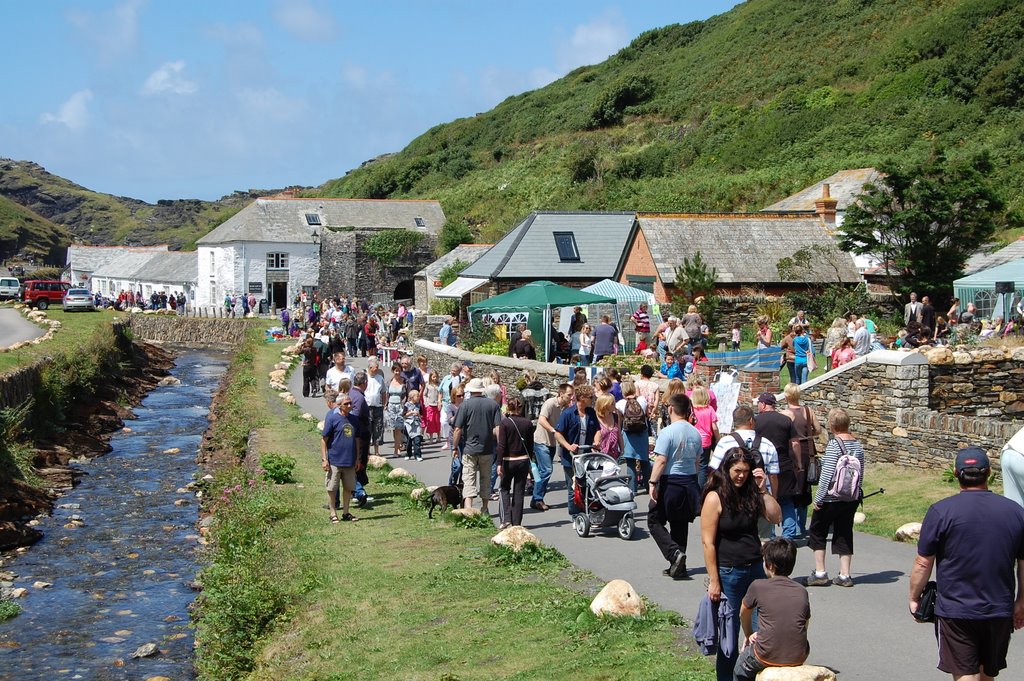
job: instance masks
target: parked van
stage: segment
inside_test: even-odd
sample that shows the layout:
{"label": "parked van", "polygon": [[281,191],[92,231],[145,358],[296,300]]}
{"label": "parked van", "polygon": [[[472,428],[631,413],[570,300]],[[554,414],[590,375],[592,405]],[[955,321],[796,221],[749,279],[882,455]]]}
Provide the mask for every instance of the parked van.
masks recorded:
{"label": "parked van", "polygon": [[21,291],[21,284],[18,278],[11,277],[0,278],[0,299],[16,299],[20,297]]}
{"label": "parked van", "polygon": [[56,280],[29,280],[24,283],[23,301],[34,307],[44,310],[48,308],[50,304],[61,304],[65,291],[70,288],[70,283]]}

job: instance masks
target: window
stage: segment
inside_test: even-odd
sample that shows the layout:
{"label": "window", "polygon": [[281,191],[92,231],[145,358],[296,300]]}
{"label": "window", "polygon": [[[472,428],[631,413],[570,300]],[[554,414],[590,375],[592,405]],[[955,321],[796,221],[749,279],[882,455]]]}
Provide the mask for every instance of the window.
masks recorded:
{"label": "window", "polygon": [[268,253],[266,266],[268,270],[286,270],[289,268],[288,261],[288,253]]}
{"label": "window", "polygon": [[994,311],[996,299],[996,295],[991,291],[983,290],[976,292],[974,302],[976,309],[976,314],[979,319],[984,318],[990,318]]}
{"label": "window", "polygon": [[573,232],[554,232],[554,237],[560,261],[563,262],[580,262],[580,257],[579,253]]}
{"label": "window", "polygon": [[421,217],[414,217],[414,222],[416,227],[421,228],[425,228],[426,224],[423,218]]}
{"label": "window", "polygon": [[321,220],[319,215],[315,213],[306,213],[305,218],[309,226],[321,226]]}
{"label": "window", "polygon": [[215,271],[216,267],[215,262],[215,254],[212,250],[209,254],[209,262],[210,270],[209,275],[211,279],[215,277]]}

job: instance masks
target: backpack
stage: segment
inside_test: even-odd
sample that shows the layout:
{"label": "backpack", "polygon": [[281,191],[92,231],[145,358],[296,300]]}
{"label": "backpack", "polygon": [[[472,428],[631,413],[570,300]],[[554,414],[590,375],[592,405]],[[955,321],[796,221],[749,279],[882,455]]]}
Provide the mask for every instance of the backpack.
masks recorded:
{"label": "backpack", "polygon": [[647,432],[648,428],[646,415],[643,408],[639,404],[638,400],[634,397],[626,398],[626,403],[623,412],[624,417],[623,424],[623,430],[627,433],[642,433]]}
{"label": "backpack", "polygon": [[753,468],[760,468],[767,473],[763,458],[760,452],[760,447],[762,439],[761,435],[756,433],[754,438],[749,447],[743,438],[736,432],[730,433],[740,448],[750,453],[754,461]]}
{"label": "backpack", "polygon": [[842,502],[859,501],[861,473],[861,463],[855,455],[847,452],[842,439],[835,438],[841,453],[837,461],[835,470],[828,488],[828,495],[833,497]]}

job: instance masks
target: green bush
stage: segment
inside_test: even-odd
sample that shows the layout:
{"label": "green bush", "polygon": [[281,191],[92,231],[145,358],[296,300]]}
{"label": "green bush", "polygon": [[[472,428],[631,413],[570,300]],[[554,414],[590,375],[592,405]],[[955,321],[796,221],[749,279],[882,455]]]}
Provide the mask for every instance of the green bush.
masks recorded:
{"label": "green bush", "polygon": [[495,340],[489,341],[473,348],[473,352],[484,354],[504,356],[508,356],[508,342],[496,339]]}
{"label": "green bush", "polygon": [[655,91],[655,87],[651,79],[645,76],[628,76],[619,81],[612,84],[599,95],[592,108],[588,122],[588,127],[593,129],[611,126],[621,123],[628,107],[640,104],[651,98]]}
{"label": "green bush", "polygon": [[293,483],[295,480],[293,473],[296,463],[295,459],[289,456],[273,453],[266,453],[260,456],[260,468],[262,469],[264,478],[272,482],[279,484]]}
{"label": "green bush", "polygon": [[451,220],[447,220],[441,229],[438,236],[438,248],[442,254],[450,251],[460,244],[473,242],[473,234],[469,227],[463,222]]}
{"label": "green bush", "polygon": [[257,643],[285,613],[287,601],[280,579],[273,566],[270,527],[278,519],[279,509],[273,490],[262,481],[250,477],[242,467],[238,466],[219,475],[214,489],[220,488],[220,495],[212,501],[213,521],[210,534],[212,551],[209,562],[198,577],[204,589],[197,601],[196,618],[197,666],[203,679],[233,680],[245,677],[254,668]]}
{"label": "green bush", "polygon": [[440,298],[431,301],[428,310],[428,314],[433,315],[447,315],[454,316],[458,314],[459,310],[459,301],[456,299]]}
{"label": "green bush", "polygon": [[570,565],[566,558],[558,550],[553,547],[530,543],[525,545],[517,552],[508,547],[489,544],[485,558],[493,565],[503,569],[522,570],[533,573],[542,571],[544,569],[562,569]]}
{"label": "green bush", "polygon": [[598,151],[594,145],[582,144],[568,150],[565,157],[565,163],[570,183],[575,184],[581,184],[593,179],[597,176]]}
{"label": "green bush", "polygon": [[21,608],[19,604],[10,600],[0,600],[0,622],[2,622],[11,619],[21,613]]}

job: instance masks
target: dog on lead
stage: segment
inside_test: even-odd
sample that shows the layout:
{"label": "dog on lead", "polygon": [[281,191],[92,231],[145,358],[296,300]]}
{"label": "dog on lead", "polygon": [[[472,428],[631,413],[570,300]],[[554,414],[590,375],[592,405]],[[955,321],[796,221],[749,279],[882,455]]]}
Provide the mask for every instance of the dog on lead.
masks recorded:
{"label": "dog on lead", "polygon": [[427,516],[432,520],[434,508],[440,506],[442,513],[446,511],[449,506],[460,507],[463,501],[462,494],[458,486],[440,486],[432,492],[430,502],[430,510]]}

